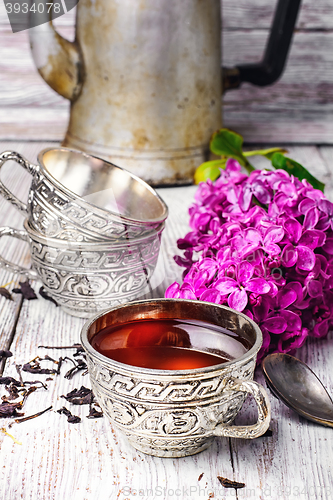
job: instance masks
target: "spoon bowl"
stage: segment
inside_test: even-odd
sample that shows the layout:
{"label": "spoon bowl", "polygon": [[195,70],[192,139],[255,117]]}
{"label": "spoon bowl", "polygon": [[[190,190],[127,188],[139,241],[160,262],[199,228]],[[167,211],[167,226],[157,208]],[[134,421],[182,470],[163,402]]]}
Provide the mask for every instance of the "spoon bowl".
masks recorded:
{"label": "spoon bowl", "polygon": [[289,407],[305,418],[323,425],[333,427],[333,402],[325,388],[313,371],[304,363],[291,355],[281,353],[274,353],[266,357],[263,362],[263,371],[267,384],[271,391]]}

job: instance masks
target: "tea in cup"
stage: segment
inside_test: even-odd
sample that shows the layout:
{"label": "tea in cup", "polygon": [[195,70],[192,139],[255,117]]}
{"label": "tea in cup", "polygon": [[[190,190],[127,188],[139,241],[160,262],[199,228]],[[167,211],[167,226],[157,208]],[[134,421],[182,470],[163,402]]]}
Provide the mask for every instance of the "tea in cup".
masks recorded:
{"label": "tea in cup", "polygon": [[[162,457],[179,457],[195,454],[209,447],[216,436],[251,438],[259,437],[267,430],[270,420],[270,404],[265,389],[253,380],[256,357],[262,343],[262,335],[258,326],[246,316],[227,307],[206,302],[177,299],[154,299],[128,303],[101,313],[85,323],[81,335],[81,341],[87,356],[87,362],[94,394],[112,424],[122,432],[136,449],[145,453]],[[252,394],[258,407],[258,420],[256,424],[245,426],[230,425],[240,410],[247,394]]]}

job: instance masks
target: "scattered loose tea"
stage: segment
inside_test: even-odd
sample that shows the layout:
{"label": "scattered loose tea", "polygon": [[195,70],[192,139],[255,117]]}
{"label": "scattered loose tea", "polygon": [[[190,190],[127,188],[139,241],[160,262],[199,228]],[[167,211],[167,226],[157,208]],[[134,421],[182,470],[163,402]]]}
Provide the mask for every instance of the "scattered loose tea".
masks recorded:
{"label": "scattered loose tea", "polygon": [[67,417],[67,421],[70,423],[77,423],[81,422],[81,418],[78,416],[72,415],[72,414],[67,408],[63,407],[60,409],[56,411],[60,414],[65,414]]}
{"label": "scattered loose tea", "polygon": [[5,297],[5,298],[9,300],[13,300],[11,293],[5,288],[4,287],[0,287],[0,295]]}
{"label": "scattered loose tea", "polygon": [[60,372],[62,364],[64,360],[61,356],[58,361],[58,365],[56,374],[59,375],[60,375]]}
{"label": "scattered loose tea", "polygon": [[38,360],[36,359],[35,359],[23,365],[22,369],[23,371],[35,374],[54,374],[58,373],[54,369],[42,368]]}
{"label": "scattered loose tea", "polygon": [[46,360],[51,361],[56,364],[58,364],[59,361],[58,361],[47,355],[45,355],[44,358],[40,358],[38,359],[42,359]]}
{"label": "scattered loose tea", "polygon": [[27,281],[23,282],[20,282],[19,284],[20,288],[15,288],[11,291],[14,293],[18,293],[23,295],[24,299],[31,300],[37,299],[37,297],[29,282]]}
{"label": "scattered loose tea", "polygon": [[65,378],[70,380],[77,372],[85,370],[87,373],[87,366],[86,362],[82,359],[77,359],[78,362],[72,369],[68,370],[66,374],[65,373]]}
{"label": "scattered loose tea", "polygon": [[[24,385],[33,385],[40,384],[40,386],[44,388],[46,390],[48,389],[46,383],[45,385],[42,381],[38,381],[38,380],[36,381],[23,381]],[[51,380],[53,380],[52,377]],[[48,380],[47,378],[46,380]],[[36,388],[38,388],[37,386]]]}
{"label": "scattered loose tea", "polygon": [[61,397],[64,398],[71,403],[75,405],[78,405],[91,404],[93,401],[94,396],[91,389],[89,389],[83,386],[82,385],[80,389],[74,389],[66,395],[62,395]]}
{"label": "scattered loose tea", "polygon": [[245,483],[233,481],[226,478],[220,477],[222,476],[217,476],[217,478],[221,484],[223,486],[226,488],[231,488],[238,489],[243,488],[245,487]]}
{"label": "scattered loose tea", "polygon": [[15,364],[15,367],[19,377],[21,387],[22,386],[24,386],[24,383],[22,378],[21,369],[21,365],[19,365]]}
{"label": "scattered loose tea", "polygon": [[83,353],[84,351],[84,350],[81,344],[74,344],[71,346],[51,346],[39,345],[38,348],[51,349],[76,349],[76,353],[72,355],[75,357]]}
{"label": "scattered loose tea", "polygon": [[51,346],[39,345],[38,348],[53,349],[75,349],[82,348],[81,344],[74,344],[70,346]]}
{"label": "scattered loose tea", "polygon": [[16,424],[17,423],[21,423],[35,418],[43,414],[52,409],[52,406],[51,406],[47,408],[46,409],[41,411],[37,413],[26,417],[20,418],[15,419]]}
{"label": "scattered loose tea", "polygon": [[55,304],[56,307],[58,307],[58,304],[55,299],[48,295],[43,286],[39,290],[39,295],[43,298]]}
{"label": "scattered loose tea", "polygon": [[12,356],[12,352],[8,350],[0,350],[0,359],[3,358],[8,358]]}
{"label": "scattered loose tea", "polygon": [[10,383],[10,385],[6,386],[6,389],[8,393],[8,395],[4,395],[1,399],[8,402],[17,399],[19,396],[20,398],[20,392],[22,389],[23,388],[14,384]]}
{"label": "scattered loose tea", "polygon": [[198,480],[199,482],[202,478],[204,474],[203,472],[199,475]]}

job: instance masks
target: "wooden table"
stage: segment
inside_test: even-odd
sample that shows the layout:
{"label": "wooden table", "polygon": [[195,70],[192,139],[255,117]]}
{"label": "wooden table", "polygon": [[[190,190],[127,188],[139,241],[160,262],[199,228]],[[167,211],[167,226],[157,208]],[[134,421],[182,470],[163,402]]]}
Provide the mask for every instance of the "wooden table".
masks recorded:
{"label": "wooden table", "polygon": [[[2,419],[0,425],[20,443],[16,442],[4,433],[0,432],[0,497],[7,500],[22,498],[26,500],[67,499],[79,500],[134,499],[226,499],[230,498],[275,499],[327,499],[333,496],[332,466],[333,462],[333,431],[302,419],[277,400],[271,396],[272,411],[271,430],[273,435],[252,440],[217,439],[209,449],[195,456],[177,459],[164,459],[147,456],[131,448],[105,418],[87,419],[88,406],[73,406],[60,396],[82,385],[89,387],[89,377],[78,372],[71,381],[64,378],[65,372],[72,367],[68,360],[63,366],[59,376],[23,374],[25,380],[44,380],[48,390],[41,388],[29,396],[24,407],[25,415],[34,414],[52,405],[52,410],[35,419],[9,427],[10,419]],[[39,345],[63,346],[77,343],[84,320],[71,317],[46,299],[22,300],[22,296],[14,294],[14,302],[0,296],[0,349],[10,349],[14,355],[5,362],[4,375],[17,378],[16,364],[22,365],[37,356],[71,356],[73,351],[42,350]],[[196,186],[159,189],[169,207],[170,214],[163,237],[158,268],[153,280],[153,295],[158,298],[164,295],[165,288],[175,280],[181,281],[181,270],[173,261],[173,255],[177,252],[176,241],[188,231],[188,208],[192,201]],[[333,201],[333,147],[292,146],[289,155],[302,163],[327,184],[326,192]],[[333,395],[333,338],[331,332],[326,339],[310,340],[299,352],[299,357],[310,365]],[[31,178],[18,167],[7,164],[0,176],[23,200],[28,190]],[[3,238],[0,245],[1,254],[23,265],[29,265],[28,249],[24,243]],[[35,162],[37,152],[53,143],[29,142],[0,142],[0,150],[16,150]],[[22,227],[23,217],[7,202],[1,199],[0,224]],[[255,418],[254,404],[248,399],[236,421],[243,423]],[[222,488],[216,476],[220,476],[245,483],[245,488],[237,490]],[[9,289],[17,287],[19,276],[0,270],[0,286],[10,282]],[[65,416],[56,412],[64,406],[83,419],[79,424],[69,424]],[[265,385],[261,372],[257,370],[254,378]],[[41,284],[32,282],[33,287],[37,292]],[[48,368],[55,366],[49,361]],[[6,393],[0,385],[1,394]]]}

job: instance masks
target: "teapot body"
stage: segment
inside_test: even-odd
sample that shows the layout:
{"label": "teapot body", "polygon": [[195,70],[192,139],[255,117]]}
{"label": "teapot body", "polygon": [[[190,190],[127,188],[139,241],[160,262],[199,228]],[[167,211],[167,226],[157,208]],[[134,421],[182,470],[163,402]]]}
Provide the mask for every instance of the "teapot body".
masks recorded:
{"label": "teapot body", "polygon": [[262,86],[273,84],[283,72],[294,30],[301,0],[278,0],[271,30],[263,58],[259,63],[247,63],[221,70],[221,23],[220,0],[80,0],[77,6],[76,36],[74,42],[67,41],[55,31],[46,10],[38,14],[38,24],[29,29],[32,54],[39,73],[54,90],[71,101],[70,118],[67,132],[63,145],[98,156],[132,172],[153,185],[192,183],[195,169],[208,158],[210,136],[222,126],[222,90],[238,88],[243,81]]}
{"label": "teapot body", "polygon": [[81,91],[76,99],[71,102],[70,119],[67,133],[63,145],[82,150],[107,159],[155,185],[192,182],[194,169],[207,159],[208,145],[211,134],[221,126],[221,41],[220,0],[121,0],[80,0],[77,7],[76,41],[80,49],[83,65],[83,81]]}

